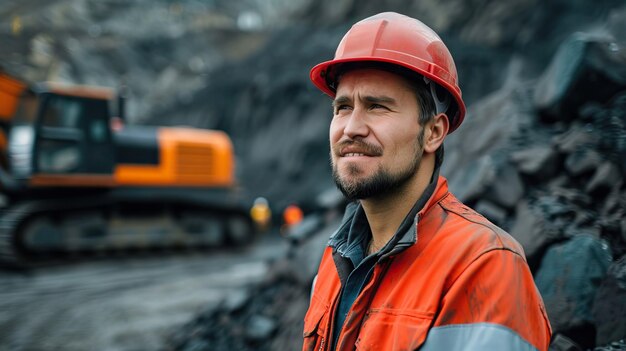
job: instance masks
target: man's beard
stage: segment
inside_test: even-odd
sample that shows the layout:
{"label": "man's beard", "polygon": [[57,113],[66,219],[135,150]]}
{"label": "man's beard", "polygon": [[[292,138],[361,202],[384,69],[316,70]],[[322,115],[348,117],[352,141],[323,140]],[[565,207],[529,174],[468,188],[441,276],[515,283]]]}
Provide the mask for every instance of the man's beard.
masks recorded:
{"label": "man's beard", "polygon": [[[357,180],[342,180],[338,172],[336,164],[332,161],[333,178],[337,187],[349,201],[372,198],[376,198],[393,195],[403,190],[405,186],[418,170],[421,162],[423,149],[423,138],[424,134],[422,130],[416,143],[416,155],[412,162],[405,168],[394,174],[380,166],[373,175],[363,179]],[[347,173],[349,177],[356,176],[360,171],[358,166],[354,165],[348,165]]]}

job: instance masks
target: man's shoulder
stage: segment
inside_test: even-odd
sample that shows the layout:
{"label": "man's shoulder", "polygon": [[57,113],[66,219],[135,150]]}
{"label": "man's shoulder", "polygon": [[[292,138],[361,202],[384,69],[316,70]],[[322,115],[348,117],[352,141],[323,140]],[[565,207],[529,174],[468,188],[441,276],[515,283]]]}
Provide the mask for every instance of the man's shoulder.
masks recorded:
{"label": "man's shoulder", "polygon": [[449,225],[453,225],[458,228],[462,228],[462,230],[456,230],[454,234],[463,236],[462,240],[472,244],[477,250],[486,251],[497,249],[502,249],[509,250],[524,256],[523,250],[521,246],[511,235],[501,228],[490,221],[482,215],[460,201],[453,194],[449,193],[446,197],[439,202],[439,205],[446,214],[446,221]]}

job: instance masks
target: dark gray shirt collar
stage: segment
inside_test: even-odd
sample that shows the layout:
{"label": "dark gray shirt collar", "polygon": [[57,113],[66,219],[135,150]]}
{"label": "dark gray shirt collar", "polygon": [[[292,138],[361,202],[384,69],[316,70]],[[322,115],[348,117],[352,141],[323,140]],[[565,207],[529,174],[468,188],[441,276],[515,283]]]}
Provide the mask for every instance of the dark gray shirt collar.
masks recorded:
{"label": "dark gray shirt collar", "polygon": [[[371,231],[364,211],[358,200],[349,204],[346,208],[341,225],[329,239],[328,245],[334,248],[336,252],[352,261],[353,267],[356,267],[365,257],[366,247],[371,237]],[[429,184],[422,195],[416,202],[399,227],[397,231],[389,242],[376,255],[381,256],[394,254],[401,251],[414,244],[417,240],[417,215],[433,194],[435,190],[439,174],[439,166],[437,166],[434,171]]]}

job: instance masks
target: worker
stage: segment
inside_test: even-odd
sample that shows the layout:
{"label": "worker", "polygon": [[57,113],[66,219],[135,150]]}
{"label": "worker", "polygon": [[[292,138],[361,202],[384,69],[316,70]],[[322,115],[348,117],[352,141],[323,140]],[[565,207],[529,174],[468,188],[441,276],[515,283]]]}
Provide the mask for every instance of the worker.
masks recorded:
{"label": "worker", "polygon": [[304,215],[302,210],[297,204],[291,204],[285,208],[283,212],[283,220],[284,224],[281,230],[282,235],[287,236],[290,234],[292,229],[302,222]]}
{"label": "worker", "polygon": [[333,114],[329,129],[331,165],[336,185],[351,203],[347,207],[342,223],[330,238],[313,283],[310,305],[304,319],[303,350],[505,350],[510,351],[547,350],[552,333],[542,299],[535,285],[521,246],[508,234],[462,203],[449,192],[446,179],[439,174],[444,155],[443,140],[463,123],[466,110],[457,79],[457,71],[450,52],[436,33],[420,21],[400,14],[387,12],[367,18],[353,25],[340,42],[333,60],[321,63],[311,69],[310,76],[314,85],[332,98]]}
{"label": "worker", "polygon": [[250,211],[250,215],[254,222],[256,227],[259,232],[266,232],[270,228],[271,224],[271,217],[272,215],[268,200],[263,197],[259,197],[254,200],[253,205]]}

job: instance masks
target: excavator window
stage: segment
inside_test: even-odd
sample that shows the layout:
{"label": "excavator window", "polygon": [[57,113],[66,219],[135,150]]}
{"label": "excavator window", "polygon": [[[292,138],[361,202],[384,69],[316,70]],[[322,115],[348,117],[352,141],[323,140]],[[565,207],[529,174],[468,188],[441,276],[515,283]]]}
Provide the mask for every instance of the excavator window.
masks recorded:
{"label": "excavator window", "polygon": [[82,112],[82,105],[80,100],[66,98],[56,97],[49,100],[49,103],[45,110],[43,115],[42,124],[44,127],[63,128],[79,128],[80,117]]}
{"label": "excavator window", "polygon": [[67,142],[63,142],[51,140],[46,140],[41,143],[38,161],[39,171],[45,173],[61,173],[70,172],[76,170],[80,163],[80,154],[78,146],[69,144]]}
{"label": "excavator window", "polygon": [[43,109],[40,115],[40,120],[36,152],[36,172],[47,173],[111,173],[114,164],[111,132],[108,128],[109,113],[107,100],[52,94],[48,94],[45,100]]}
{"label": "excavator window", "polygon": [[52,95],[47,100],[41,116],[40,137],[38,143],[37,168],[39,172],[48,173],[62,173],[78,171],[81,161],[80,145],[83,138],[83,133],[80,127],[82,108],[81,100]]}

